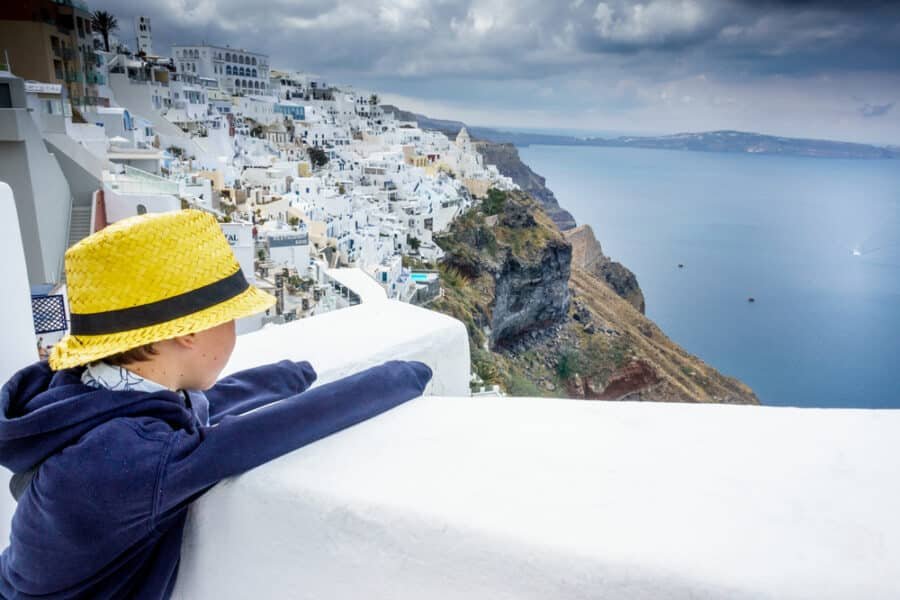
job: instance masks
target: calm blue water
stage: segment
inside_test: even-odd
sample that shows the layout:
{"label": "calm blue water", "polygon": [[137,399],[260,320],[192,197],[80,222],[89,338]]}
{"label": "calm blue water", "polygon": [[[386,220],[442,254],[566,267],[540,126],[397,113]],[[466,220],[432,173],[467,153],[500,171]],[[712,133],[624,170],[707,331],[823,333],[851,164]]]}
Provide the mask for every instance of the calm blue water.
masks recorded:
{"label": "calm blue water", "polygon": [[764,404],[825,407],[900,407],[900,161],[853,161],[632,149],[535,146],[519,149],[523,160],[545,178],[561,204],[572,212],[579,224],[591,224],[606,253],[635,271],[647,300],[647,314],[674,340],[723,372],[740,378],[754,389]]}

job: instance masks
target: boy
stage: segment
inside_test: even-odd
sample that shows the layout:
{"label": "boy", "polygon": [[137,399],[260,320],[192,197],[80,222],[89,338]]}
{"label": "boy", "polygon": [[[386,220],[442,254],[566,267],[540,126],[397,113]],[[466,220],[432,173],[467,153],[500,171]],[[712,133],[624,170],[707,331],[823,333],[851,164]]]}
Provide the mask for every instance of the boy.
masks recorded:
{"label": "boy", "polygon": [[38,362],[15,374],[0,392],[0,462],[15,473],[9,487],[18,501],[8,547],[0,557],[0,595],[4,598],[169,598],[177,575],[183,526],[190,503],[223,478],[233,476],[421,395],[432,373],[423,363],[394,361],[306,392],[316,376],[309,363],[285,361],[241,372],[215,383],[235,344],[234,320],[270,308],[275,299],[246,283],[231,249],[213,217],[195,210],[171,213],[149,214],[120,221],[70,248],[65,256],[71,322],[70,333],[54,347],[49,362]]}

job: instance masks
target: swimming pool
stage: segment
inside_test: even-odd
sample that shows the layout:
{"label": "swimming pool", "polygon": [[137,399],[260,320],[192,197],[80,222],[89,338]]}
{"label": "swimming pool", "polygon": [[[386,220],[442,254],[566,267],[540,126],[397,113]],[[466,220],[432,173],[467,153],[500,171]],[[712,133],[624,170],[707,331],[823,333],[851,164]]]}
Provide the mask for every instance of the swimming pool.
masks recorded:
{"label": "swimming pool", "polygon": [[428,272],[411,272],[410,277],[414,282],[421,283],[426,283],[432,281],[437,278],[437,274]]}

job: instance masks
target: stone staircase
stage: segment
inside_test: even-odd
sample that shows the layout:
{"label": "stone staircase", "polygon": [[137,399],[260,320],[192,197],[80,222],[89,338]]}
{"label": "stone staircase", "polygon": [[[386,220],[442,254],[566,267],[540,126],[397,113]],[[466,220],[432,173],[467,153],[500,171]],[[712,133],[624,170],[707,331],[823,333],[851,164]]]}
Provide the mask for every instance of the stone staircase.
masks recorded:
{"label": "stone staircase", "polygon": [[91,206],[73,206],[72,209],[68,237],[68,246],[70,247],[90,234],[91,230]]}

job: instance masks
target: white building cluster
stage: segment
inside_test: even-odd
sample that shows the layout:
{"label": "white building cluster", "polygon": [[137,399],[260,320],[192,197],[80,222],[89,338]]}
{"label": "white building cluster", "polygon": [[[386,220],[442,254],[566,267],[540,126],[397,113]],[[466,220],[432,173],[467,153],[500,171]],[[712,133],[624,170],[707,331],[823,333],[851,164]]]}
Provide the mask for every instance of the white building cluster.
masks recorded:
{"label": "white building cluster", "polygon": [[333,84],[314,74],[272,67],[267,55],[245,49],[205,43],[173,45],[172,56],[154,55],[149,18],[135,19],[136,52],[119,43],[102,55],[102,94],[110,105],[68,110],[64,90],[30,85],[29,104],[42,108],[33,115],[42,135],[55,139],[54,148],[68,157],[59,164],[75,162],[79,169],[68,169],[89,180],[73,186],[90,191],[79,198],[66,198],[73,212],[79,207],[91,218],[69,219],[82,230],[67,232],[67,244],[125,216],[192,206],[218,215],[248,276],[280,298],[274,319],[288,320],[360,302],[360,294],[328,273],[343,266],[361,269],[383,288],[388,297],[422,304],[440,291],[433,274],[412,272],[408,264],[433,267],[444,254],[433,238],[492,187],[510,189],[516,186],[493,166],[485,165],[464,129],[455,141],[384,112],[375,94]]}

